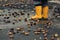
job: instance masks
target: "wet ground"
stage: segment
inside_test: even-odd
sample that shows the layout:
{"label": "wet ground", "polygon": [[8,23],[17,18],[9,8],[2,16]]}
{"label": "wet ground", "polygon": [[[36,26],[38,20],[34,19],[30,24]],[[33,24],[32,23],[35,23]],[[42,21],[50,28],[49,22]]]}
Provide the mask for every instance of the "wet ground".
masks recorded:
{"label": "wet ground", "polygon": [[[32,10],[27,10],[25,9],[24,15],[22,15],[19,13],[23,10],[21,9],[11,9],[9,12],[6,8],[5,11],[6,12],[0,12],[5,15],[4,16],[0,16],[0,40],[44,40],[45,37],[44,36],[42,32],[41,32],[37,35],[34,34],[34,30],[38,28],[40,28],[42,31],[42,27],[44,30],[48,30],[47,37],[48,40],[51,40],[51,36],[55,34],[56,32],[58,35],[58,37],[55,37],[54,40],[58,40],[56,39],[60,37],[60,21],[57,19],[50,20],[52,21],[52,22],[50,26],[48,27],[50,28],[46,28],[45,25],[47,24],[44,24],[44,20],[38,21],[40,22],[36,21],[33,21],[29,20],[31,16],[35,14],[36,13]],[[14,34],[14,38],[12,39],[10,39],[8,34],[11,28],[14,28],[14,30],[16,34]],[[22,31],[28,32],[28,28],[30,28],[31,29],[28,36],[27,36],[23,34],[22,33],[21,35]],[[15,17],[12,15],[10,16],[8,15],[15,12],[17,12],[19,15]],[[52,14],[53,13],[52,10],[49,10],[49,18],[52,18],[53,17]],[[17,28],[20,28],[21,27],[25,28],[21,31],[20,30],[18,34],[17,32]],[[29,25],[31,26],[28,25],[30,22],[37,23],[36,25]],[[4,14],[8,14],[6,15],[10,18],[9,19],[5,19],[3,18],[7,16]],[[8,22],[4,22],[4,20],[9,20],[10,22],[6,23]],[[27,18],[27,21],[23,19]],[[30,15],[28,17],[28,12]],[[19,19],[20,19],[20,20],[19,21]],[[45,21],[45,23],[46,23],[46,22]]]}

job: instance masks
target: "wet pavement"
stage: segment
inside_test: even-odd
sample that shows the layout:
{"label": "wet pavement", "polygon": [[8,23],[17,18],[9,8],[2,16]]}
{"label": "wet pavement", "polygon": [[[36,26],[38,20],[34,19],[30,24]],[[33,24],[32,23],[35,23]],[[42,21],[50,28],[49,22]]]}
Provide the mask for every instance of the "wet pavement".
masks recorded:
{"label": "wet pavement", "polygon": [[[37,20],[37,21],[30,20],[30,18],[32,15],[34,15],[35,12],[33,10],[26,10],[26,12],[22,12],[22,9],[12,9],[9,11],[7,9],[5,9],[5,12],[1,12],[0,14],[2,13],[4,16],[0,16],[0,40],[57,40],[57,38],[59,38],[60,37],[60,23],[59,20],[55,19],[49,21],[44,21],[44,20]],[[52,18],[52,10],[49,10],[49,17],[51,19]],[[51,25],[50,24],[47,24],[49,22],[50,23],[50,21],[52,22]],[[55,34],[58,34],[58,36],[57,37],[55,37]],[[4,19],[4,17],[10,17],[7,19],[6,18]],[[10,32],[14,32],[14,33],[10,34]],[[53,35],[54,39],[52,39],[52,35]],[[11,31],[12,28],[15,30]],[[45,33],[45,30],[47,30],[47,32]],[[14,13],[14,15],[12,15],[12,13]],[[22,30],[19,29],[20,27]],[[8,15],[11,14],[11,16]],[[40,28],[40,30],[37,29]],[[18,28],[19,30],[16,29]],[[16,14],[16,12],[18,13]],[[46,34],[46,36],[44,36]],[[12,37],[10,37],[11,35]],[[7,21],[9,21],[7,22]],[[21,12],[22,12],[22,13]],[[6,16],[7,15],[7,16]],[[23,29],[22,29],[23,28]],[[41,30],[41,31],[40,31]],[[44,30],[44,31],[43,30]]]}

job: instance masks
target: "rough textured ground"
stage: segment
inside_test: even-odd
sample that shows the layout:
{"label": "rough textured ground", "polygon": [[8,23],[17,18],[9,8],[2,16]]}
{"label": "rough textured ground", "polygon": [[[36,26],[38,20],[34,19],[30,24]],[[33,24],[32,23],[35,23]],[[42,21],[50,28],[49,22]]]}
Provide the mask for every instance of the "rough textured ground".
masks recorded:
{"label": "rough textured ground", "polygon": [[[14,18],[13,16],[10,16],[10,19],[9,19],[11,21],[11,23],[5,23],[2,21],[2,22],[0,22],[0,28],[3,30],[0,30],[0,40],[10,40],[8,36],[8,32],[10,28],[14,28],[16,32],[16,29],[17,27],[24,27],[24,30],[27,31],[28,26],[27,26],[27,22],[24,22],[24,18],[28,18],[29,19],[31,16],[35,14],[35,12],[31,12],[31,11],[27,10],[27,12],[25,12],[25,15],[22,16],[18,16],[16,18],[22,18],[22,21],[17,21],[17,22],[15,22],[15,24],[12,24],[14,21],[13,21]],[[39,28],[42,28],[44,25],[40,23],[40,24],[38,24],[34,26],[31,26],[31,31],[30,33],[29,36],[22,35],[21,33],[18,33],[14,35],[14,39],[11,40],[44,40],[44,37],[42,33],[40,33],[39,35],[34,35],[33,30],[39,27]],[[51,36],[52,34],[58,33],[60,37],[60,21],[59,20],[54,19],[50,21],[54,21],[52,22],[51,28],[48,29],[50,31],[48,32],[48,36],[47,37],[48,37],[48,40],[51,40]],[[21,10],[18,9],[11,9],[10,12],[13,13],[13,12],[18,12],[19,13]],[[49,10],[49,18],[52,18],[52,15],[51,15],[53,13],[52,10]],[[7,13],[9,14],[8,12],[7,9],[5,9],[6,12],[3,13],[3,14],[7,14]],[[30,14],[30,17],[27,17],[27,13],[29,13]],[[4,20],[3,17],[0,17],[0,20]],[[30,22],[29,20],[28,22]],[[56,40],[56,38],[54,40]],[[46,28],[43,28],[46,29]],[[40,39],[40,38],[42,38]],[[26,9],[25,10],[26,10]]]}

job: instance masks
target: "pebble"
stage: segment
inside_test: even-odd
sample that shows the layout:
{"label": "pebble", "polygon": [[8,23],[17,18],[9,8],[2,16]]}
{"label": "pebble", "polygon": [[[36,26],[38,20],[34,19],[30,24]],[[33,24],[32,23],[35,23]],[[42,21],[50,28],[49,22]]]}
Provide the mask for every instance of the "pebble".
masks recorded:
{"label": "pebble", "polygon": [[39,35],[41,33],[36,31],[34,33],[35,35]]}
{"label": "pebble", "polygon": [[36,25],[36,23],[33,23],[33,25]]}
{"label": "pebble", "polygon": [[44,37],[47,37],[47,33],[46,34],[45,32]]}
{"label": "pebble", "polygon": [[21,28],[17,28],[17,31],[21,31]]}
{"label": "pebble", "polygon": [[27,35],[25,36],[29,35],[29,32],[25,32],[24,35]]}
{"label": "pebble", "polygon": [[54,36],[57,37],[58,37],[58,36],[57,32]]}
{"label": "pebble", "polygon": [[28,32],[32,31],[30,30],[32,29],[28,28]]}
{"label": "pebble", "polygon": [[21,21],[21,19],[18,20]]}
{"label": "pebble", "polygon": [[55,39],[54,35],[52,35],[51,40],[54,40]]}
{"label": "pebble", "polygon": [[20,11],[21,15],[25,15],[22,11],[21,13]]}
{"label": "pebble", "polygon": [[41,29],[39,28],[36,29],[38,30],[36,31],[41,32]]}
{"label": "pebble", "polygon": [[52,37],[51,40],[54,40],[54,37]]}
{"label": "pebble", "polygon": [[12,39],[14,38],[14,35],[9,35],[9,38]]}
{"label": "pebble", "polygon": [[10,32],[7,34],[12,35],[13,35],[13,32]]}
{"label": "pebble", "polygon": [[21,31],[25,30],[24,29],[24,27],[21,27]]}
{"label": "pebble", "polygon": [[57,40],[60,40],[60,38],[57,38]]}
{"label": "pebble", "polygon": [[15,22],[11,23],[14,24],[15,24]]}
{"label": "pebble", "polygon": [[23,30],[21,34],[24,34],[26,32],[24,31]]}
{"label": "pebble", "polygon": [[49,26],[52,24],[50,21],[46,24]]}
{"label": "pebble", "polygon": [[47,36],[46,38],[45,36],[44,40],[48,40]]}
{"label": "pebble", "polygon": [[30,26],[30,23],[27,23],[27,26]]}
{"label": "pebble", "polygon": [[26,23],[28,21],[26,17],[24,20]]}
{"label": "pebble", "polygon": [[45,30],[46,33],[48,33],[48,30]]}
{"label": "pebble", "polygon": [[14,28],[9,29],[12,31],[14,31]]}

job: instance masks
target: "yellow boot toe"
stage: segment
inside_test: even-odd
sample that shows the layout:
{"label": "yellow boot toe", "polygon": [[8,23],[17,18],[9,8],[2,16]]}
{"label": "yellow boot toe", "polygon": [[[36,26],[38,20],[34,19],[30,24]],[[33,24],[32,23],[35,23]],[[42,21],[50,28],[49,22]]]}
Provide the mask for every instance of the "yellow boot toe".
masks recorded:
{"label": "yellow boot toe", "polygon": [[38,19],[38,16],[36,15],[31,17],[33,19]]}
{"label": "yellow boot toe", "polygon": [[34,15],[36,16],[32,16],[32,19],[42,19],[42,16],[40,16]]}

